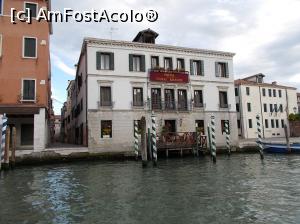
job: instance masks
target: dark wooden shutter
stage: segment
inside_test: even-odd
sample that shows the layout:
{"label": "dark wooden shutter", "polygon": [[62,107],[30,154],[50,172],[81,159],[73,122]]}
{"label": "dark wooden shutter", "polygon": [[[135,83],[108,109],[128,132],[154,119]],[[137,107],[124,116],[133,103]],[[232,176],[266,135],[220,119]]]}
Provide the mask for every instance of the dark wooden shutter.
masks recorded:
{"label": "dark wooden shutter", "polygon": [[114,70],[114,53],[110,53],[110,70]]}
{"label": "dark wooden shutter", "polygon": [[97,70],[101,70],[101,52],[96,52],[96,68]]}
{"label": "dark wooden shutter", "polygon": [[173,58],[170,58],[170,70],[173,70]]}
{"label": "dark wooden shutter", "polygon": [[129,71],[133,71],[133,55],[131,54],[129,54]]}
{"label": "dark wooden shutter", "polygon": [[141,72],[145,72],[145,55],[141,55]]}
{"label": "dark wooden shutter", "polygon": [[200,62],[200,75],[203,76],[204,76],[204,62],[202,59]]}
{"label": "dark wooden shutter", "polygon": [[190,60],[190,75],[194,75],[193,64],[193,60]]}
{"label": "dark wooden shutter", "polygon": [[215,62],[215,73],[216,77],[219,77],[220,76],[218,68],[218,62]]}
{"label": "dark wooden shutter", "polygon": [[228,63],[225,63],[225,68],[226,72],[225,70],[226,74],[227,79],[229,76],[229,68]]}

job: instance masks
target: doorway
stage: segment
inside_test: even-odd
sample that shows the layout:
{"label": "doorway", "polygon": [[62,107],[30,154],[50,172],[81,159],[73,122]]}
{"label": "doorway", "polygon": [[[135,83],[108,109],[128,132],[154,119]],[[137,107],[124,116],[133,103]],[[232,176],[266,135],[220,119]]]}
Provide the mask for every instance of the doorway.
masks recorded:
{"label": "doorway", "polygon": [[176,129],[176,120],[165,120],[165,126],[166,132],[174,132],[178,131]]}

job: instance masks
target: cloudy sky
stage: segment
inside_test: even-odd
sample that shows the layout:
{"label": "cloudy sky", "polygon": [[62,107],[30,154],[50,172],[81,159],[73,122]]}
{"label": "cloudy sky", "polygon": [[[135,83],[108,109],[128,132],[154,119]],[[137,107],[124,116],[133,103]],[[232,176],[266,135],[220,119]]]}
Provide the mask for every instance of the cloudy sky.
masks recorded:
{"label": "cloudy sky", "polygon": [[160,18],[154,23],[147,22],[139,23],[77,23],[73,22],[65,23],[53,23],[54,32],[51,39],[52,75],[52,89],[54,101],[55,111],[59,115],[62,104],[66,99],[66,89],[68,80],[74,79],[75,73],[74,65],[77,63],[83,38],[88,37],[111,38],[110,29],[114,29],[112,35],[113,39],[122,40],[132,40],[139,30],[150,28],[161,34],[156,43],[182,46],[235,52],[234,65],[234,73],[236,78],[263,72],[267,77],[267,81],[277,81],[283,84],[294,86],[300,89],[300,0],[187,0],[183,1],[179,0],[87,0],[83,1],[65,0],[52,0],[52,9],[61,11],[65,8],[71,8],[75,10],[84,11],[94,9],[98,10],[105,9],[110,12],[128,12],[132,10],[144,12],[151,9],[156,10]]}

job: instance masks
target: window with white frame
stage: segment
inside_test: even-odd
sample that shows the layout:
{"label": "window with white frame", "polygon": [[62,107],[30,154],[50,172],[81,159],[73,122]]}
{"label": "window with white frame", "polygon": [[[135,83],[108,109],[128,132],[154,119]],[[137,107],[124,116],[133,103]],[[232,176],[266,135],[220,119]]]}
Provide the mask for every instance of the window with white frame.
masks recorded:
{"label": "window with white frame", "polygon": [[35,99],[35,80],[33,79],[25,79],[23,80],[22,91],[22,100],[27,101],[34,101]]}
{"label": "window with white frame", "polygon": [[25,5],[26,17],[28,17],[28,9],[30,13],[30,17],[36,18],[35,17],[37,16],[38,4],[36,3],[29,2],[25,2]]}
{"label": "window with white frame", "polygon": [[23,57],[28,58],[36,58],[37,56],[37,39],[33,37],[24,37],[23,40]]}

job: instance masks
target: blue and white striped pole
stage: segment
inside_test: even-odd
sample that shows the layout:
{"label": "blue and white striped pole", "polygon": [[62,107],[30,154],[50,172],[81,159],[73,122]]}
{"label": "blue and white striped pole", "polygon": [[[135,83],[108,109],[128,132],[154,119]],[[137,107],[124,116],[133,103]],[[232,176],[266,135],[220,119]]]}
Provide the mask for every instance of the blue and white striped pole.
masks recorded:
{"label": "blue and white striped pole", "polygon": [[256,116],[257,126],[258,139],[257,143],[259,147],[260,155],[262,161],[264,159],[264,155],[263,148],[264,150],[262,143],[262,131],[261,127],[260,116],[258,115]]}
{"label": "blue and white striped pole", "polygon": [[139,152],[138,153],[139,149],[139,147],[138,143],[139,145],[138,136],[138,121],[136,121],[138,120],[134,121],[134,145],[135,155],[135,159],[138,160],[138,156]]}
{"label": "blue and white striped pole", "polygon": [[1,146],[1,153],[0,166],[0,170],[3,163],[4,165],[4,161],[5,147],[6,136],[7,122],[7,118],[5,113],[4,116],[2,118],[2,131]]}
{"label": "blue and white striped pole", "polygon": [[153,157],[153,162],[156,167],[157,164],[157,152],[156,137],[156,115],[155,117],[154,112],[151,117],[152,129],[152,141]]}
{"label": "blue and white striped pole", "polygon": [[216,134],[215,125],[215,117],[213,114],[211,117],[211,137],[212,147],[211,154],[212,152],[212,157],[214,164],[216,161],[216,136],[215,132]]}
{"label": "blue and white striped pole", "polygon": [[232,154],[231,153],[230,138],[229,125],[229,121],[225,121],[225,125],[226,139],[226,144],[228,155]]}

